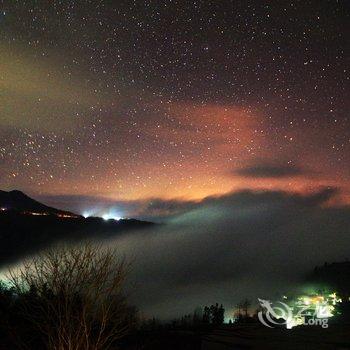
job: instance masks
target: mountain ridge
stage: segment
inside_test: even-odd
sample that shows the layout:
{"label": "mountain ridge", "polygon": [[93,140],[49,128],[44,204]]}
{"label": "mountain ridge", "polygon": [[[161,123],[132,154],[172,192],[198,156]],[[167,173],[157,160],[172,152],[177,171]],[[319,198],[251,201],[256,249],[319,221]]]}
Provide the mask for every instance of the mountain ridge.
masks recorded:
{"label": "mountain ridge", "polygon": [[63,215],[80,216],[76,214],[68,211],[62,210],[48,206],[30,197],[22,191],[16,189],[9,191],[0,190],[0,208],[8,210],[16,210],[22,212],[28,212],[43,213],[57,215]]}

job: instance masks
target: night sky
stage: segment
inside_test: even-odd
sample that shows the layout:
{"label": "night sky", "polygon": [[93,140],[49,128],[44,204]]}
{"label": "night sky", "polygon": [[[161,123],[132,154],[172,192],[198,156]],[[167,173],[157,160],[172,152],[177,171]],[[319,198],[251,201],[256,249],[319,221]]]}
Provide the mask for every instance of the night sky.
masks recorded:
{"label": "night sky", "polygon": [[333,201],[350,203],[349,61],[349,2],[333,1],[120,1],[116,2],[96,1],[5,1],[0,7],[0,185],[3,190],[19,189],[37,197],[61,198],[61,207],[69,207],[69,197],[74,195],[81,199],[74,209],[86,207],[83,199],[89,197],[120,201],[142,201],[152,198],[164,200],[200,200],[206,197],[246,189],[267,189],[306,194],[324,187],[340,188]]}
{"label": "night sky", "polygon": [[131,275],[132,297],[136,305],[149,316],[171,317],[193,311],[194,306],[222,302],[229,311],[243,298],[277,298],[302,283],[305,274],[322,263],[349,259],[350,235],[350,179],[349,60],[350,6],[348,1],[309,1],[4,1],[0,7],[0,190],[18,189],[47,204],[86,215],[106,215],[110,217],[133,217],[165,223],[145,231],[127,232],[104,243],[116,245],[134,264]]}

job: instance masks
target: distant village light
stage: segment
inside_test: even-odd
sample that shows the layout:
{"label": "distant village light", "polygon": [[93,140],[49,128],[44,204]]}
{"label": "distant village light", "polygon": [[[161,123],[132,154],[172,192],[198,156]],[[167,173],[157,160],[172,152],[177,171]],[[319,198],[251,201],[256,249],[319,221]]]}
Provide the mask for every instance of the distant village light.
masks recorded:
{"label": "distant village light", "polygon": [[114,220],[117,221],[121,219],[121,217],[115,215],[110,213],[102,215],[102,218],[106,221],[110,220]]}
{"label": "distant village light", "polygon": [[[48,216],[52,215],[61,218],[77,218],[80,216],[76,215],[62,212],[63,213],[41,212],[24,211],[18,212],[23,215],[38,216]],[[0,212],[7,211],[9,211],[9,209],[4,207],[0,207]]]}

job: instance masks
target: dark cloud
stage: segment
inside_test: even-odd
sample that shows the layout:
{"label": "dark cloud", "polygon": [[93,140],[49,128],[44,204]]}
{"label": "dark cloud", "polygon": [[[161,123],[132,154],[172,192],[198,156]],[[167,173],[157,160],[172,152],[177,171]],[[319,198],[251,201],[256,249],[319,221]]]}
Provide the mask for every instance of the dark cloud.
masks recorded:
{"label": "dark cloud", "polygon": [[288,164],[282,164],[266,163],[260,162],[262,163],[257,163],[240,169],[235,171],[235,174],[246,177],[257,178],[280,178],[300,176],[309,174],[309,172],[302,168],[296,165]]}
{"label": "dark cloud", "polygon": [[296,194],[287,193],[282,191],[256,191],[244,190],[219,196],[210,196],[198,201],[186,200],[167,200],[156,198],[145,200],[121,200],[117,201],[106,198],[88,196],[60,195],[47,195],[35,196],[35,198],[50,206],[65,210],[69,210],[83,215],[85,213],[95,216],[103,215],[104,213],[113,211],[123,217],[128,217],[159,222],[167,221],[196,210],[210,206],[234,206],[238,205],[243,206],[250,205],[250,202],[255,203],[257,197],[264,201],[281,201],[286,199],[295,201],[298,205],[317,205],[323,202],[326,202],[338,193],[338,189],[333,187],[322,188],[316,193],[307,196],[303,196]]}

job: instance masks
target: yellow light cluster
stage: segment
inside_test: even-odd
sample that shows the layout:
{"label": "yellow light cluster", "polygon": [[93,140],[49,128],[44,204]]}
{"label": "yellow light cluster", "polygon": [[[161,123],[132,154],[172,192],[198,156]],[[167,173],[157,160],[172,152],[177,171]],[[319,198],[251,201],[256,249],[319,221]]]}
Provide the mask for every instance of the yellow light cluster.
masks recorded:
{"label": "yellow light cluster", "polygon": [[58,217],[63,218],[76,218],[78,217],[74,215],[64,214],[57,214]]}
{"label": "yellow light cluster", "polygon": [[23,213],[27,215],[40,216],[45,216],[49,215],[48,213],[34,212],[25,212]]}
{"label": "yellow light cluster", "polygon": [[78,216],[66,214],[53,214],[45,212],[24,212],[25,215],[40,216],[45,216],[54,215],[60,218],[77,218]]}
{"label": "yellow light cluster", "polygon": [[313,316],[320,321],[333,317],[335,314],[335,308],[337,304],[342,302],[341,298],[337,296],[336,292],[326,295],[300,296],[302,297],[297,298],[296,307],[301,311],[293,315],[290,319],[286,320],[286,325],[288,329],[292,328],[296,326],[304,324],[306,315]]}

